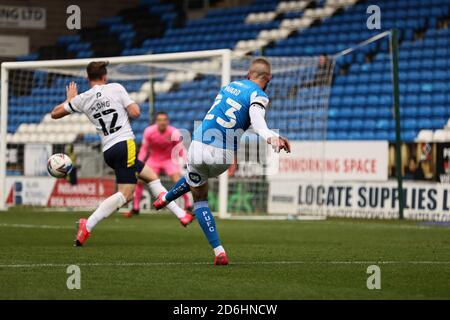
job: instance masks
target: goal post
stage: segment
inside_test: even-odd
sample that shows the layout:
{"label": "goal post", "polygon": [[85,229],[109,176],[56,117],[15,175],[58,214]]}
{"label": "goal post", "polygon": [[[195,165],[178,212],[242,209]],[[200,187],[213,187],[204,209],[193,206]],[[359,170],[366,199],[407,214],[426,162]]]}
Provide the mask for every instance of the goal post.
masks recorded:
{"label": "goal post", "polygon": [[[219,217],[224,218],[228,217],[228,173],[224,171],[219,177],[219,195],[218,199],[219,203],[218,211]],[[223,55],[222,66],[221,85],[224,86],[228,84],[231,80],[231,50],[226,50]]]}
{"label": "goal post", "polygon": [[[141,64],[181,62],[214,59],[219,59],[221,67],[221,85],[225,85],[230,82],[231,52],[229,49],[220,49],[218,50],[210,50],[190,52],[142,55],[136,56],[107,57],[103,58],[92,58],[69,60],[26,61],[24,62],[5,62],[1,64],[1,95],[0,118],[0,211],[7,210],[6,201],[7,193],[6,186],[7,142],[8,112],[9,78],[9,73],[13,70],[50,70],[55,73],[59,69],[79,69],[75,72],[79,73],[86,67],[88,63],[94,60],[107,60],[112,65]],[[227,198],[225,195],[227,191],[227,175],[223,174],[220,178],[220,185],[221,191],[219,211],[219,215],[226,216]],[[64,101],[63,96],[60,101]]]}
{"label": "goal post", "polygon": [[6,210],[6,166],[7,162],[6,153],[7,144],[6,137],[7,133],[8,113],[8,71],[6,63],[2,63],[0,76],[1,76],[0,91],[1,89],[0,106],[0,211]]}

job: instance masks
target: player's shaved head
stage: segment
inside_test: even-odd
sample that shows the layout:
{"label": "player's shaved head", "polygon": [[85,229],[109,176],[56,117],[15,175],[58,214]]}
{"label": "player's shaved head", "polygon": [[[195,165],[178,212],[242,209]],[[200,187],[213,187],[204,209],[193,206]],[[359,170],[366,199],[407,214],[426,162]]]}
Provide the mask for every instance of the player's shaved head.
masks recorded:
{"label": "player's shaved head", "polygon": [[272,77],[271,72],[271,65],[269,61],[265,58],[259,57],[260,58],[256,58],[251,62],[248,73],[248,79],[253,81],[259,84],[264,89],[270,81]]}
{"label": "player's shaved head", "polygon": [[106,76],[107,72],[107,68],[106,68],[109,63],[108,61],[93,61],[88,64],[88,65],[86,69],[89,81],[95,81],[102,80],[104,76]]}

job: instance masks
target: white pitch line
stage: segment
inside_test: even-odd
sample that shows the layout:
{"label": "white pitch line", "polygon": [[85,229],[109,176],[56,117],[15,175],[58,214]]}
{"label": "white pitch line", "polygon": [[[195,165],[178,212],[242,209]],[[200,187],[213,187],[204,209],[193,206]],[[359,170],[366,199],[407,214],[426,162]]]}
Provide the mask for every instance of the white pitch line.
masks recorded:
{"label": "white pitch line", "polygon": [[26,224],[14,224],[4,223],[0,223],[0,227],[22,228],[27,228],[46,229],[68,229],[73,230],[76,228],[74,227],[65,226],[51,225],[46,225]]}
{"label": "white pitch line", "polygon": [[[82,267],[82,266],[91,267],[134,267],[168,266],[211,265],[211,262],[134,262],[125,262],[121,263],[46,263],[24,264],[0,264],[0,268],[34,268],[57,267],[66,267],[73,264]],[[341,264],[346,265],[357,265],[386,264],[409,264],[416,265],[414,264],[435,265],[450,265],[450,261],[246,261],[242,262],[232,262],[231,265],[292,265],[301,264],[320,265],[318,264],[327,265],[337,265]]]}
{"label": "white pitch line", "polygon": [[[76,226],[74,221],[73,226],[50,225],[32,224],[18,224],[0,223],[0,228],[2,227],[15,228],[36,229],[44,229],[65,230],[71,230],[76,231]],[[114,230],[119,229],[123,230],[130,229],[134,229],[134,227],[129,225],[107,225],[109,226],[104,226],[101,228],[106,229],[112,229]]]}

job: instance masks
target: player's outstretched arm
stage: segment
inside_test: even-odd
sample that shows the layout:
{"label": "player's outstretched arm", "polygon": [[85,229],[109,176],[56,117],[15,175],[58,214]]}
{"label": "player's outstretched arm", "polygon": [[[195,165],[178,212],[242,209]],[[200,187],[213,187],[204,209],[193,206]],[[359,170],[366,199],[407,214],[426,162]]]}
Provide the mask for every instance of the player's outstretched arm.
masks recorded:
{"label": "player's outstretched arm", "polygon": [[290,143],[287,138],[286,138],[279,136],[277,137],[272,137],[267,140],[267,143],[272,145],[272,147],[275,151],[276,152],[281,152],[279,151],[284,150],[288,153],[292,152],[291,151],[291,148]]}
{"label": "player's outstretched arm", "polygon": [[129,104],[126,109],[127,109],[128,116],[133,119],[138,118],[140,115],[141,114],[139,105],[137,103],[133,102],[134,103]]}
{"label": "player's outstretched arm", "polygon": [[[58,119],[73,113],[68,111],[65,105],[66,105],[70,106],[68,107],[74,109],[71,105],[71,100],[77,96],[78,94],[76,82],[71,81],[67,87],[66,85],[66,100],[62,103],[54,107],[51,113],[51,117],[54,119]],[[75,110],[72,111],[75,112]]]}
{"label": "player's outstretched arm", "polygon": [[289,153],[291,149],[288,139],[280,136],[276,133],[269,129],[265,120],[265,109],[258,104],[250,105],[249,113],[252,126],[256,133],[266,140],[268,144],[272,145],[275,152],[281,152],[279,151],[284,150]]}
{"label": "player's outstretched arm", "polygon": [[139,117],[141,113],[139,105],[132,99],[130,97],[128,93],[124,87],[120,84],[116,83],[112,85],[114,85],[116,90],[117,90],[118,98],[119,98],[121,102],[123,107],[125,108],[130,119],[134,119]]}

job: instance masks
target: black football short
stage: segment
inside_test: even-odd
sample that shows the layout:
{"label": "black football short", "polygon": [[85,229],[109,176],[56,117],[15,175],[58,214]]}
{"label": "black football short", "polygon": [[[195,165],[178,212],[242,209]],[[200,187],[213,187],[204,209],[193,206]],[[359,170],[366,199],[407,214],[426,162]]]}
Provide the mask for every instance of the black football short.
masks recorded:
{"label": "black football short", "polygon": [[137,175],[142,171],[144,167],[144,163],[137,159],[136,145],[133,139],[128,140],[119,142],[114,145],[110,148],[104,152],[104,156],[105,162],[115,171],[116,179],[117,184],[137,184]]}

